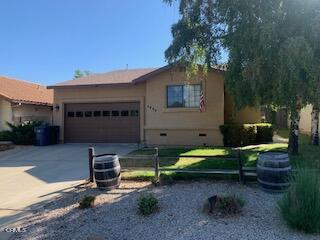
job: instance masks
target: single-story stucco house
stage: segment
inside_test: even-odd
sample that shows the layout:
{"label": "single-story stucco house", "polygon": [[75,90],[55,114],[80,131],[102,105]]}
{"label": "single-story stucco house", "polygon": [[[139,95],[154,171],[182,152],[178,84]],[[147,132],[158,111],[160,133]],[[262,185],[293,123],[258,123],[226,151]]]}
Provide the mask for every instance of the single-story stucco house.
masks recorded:
{"label": "single-story stucco house", "polygon": [[[299,131],[304,134],[310,135],[311,133],[311,120],[312,106],[310,103],[301,109],[300,114]],[[270,122],[274,122],[274,125],[279,128],[289,128],[290,126],[290,115],[288,110],[284,107],[283,107],[274,112],[274,118],[273,120],[270,116],[267,120]]]}
{"label": "single-story stucco house", "polygon": [[0,77],[0,131],[9,129],[8,128],[7,122],[12,123],[18,124],[27,121],[43,121],[48,123],[52,123],[52,113],[53,95],[53,91],[48,89],[44,86],[36,84],[10,78],[6,77]]}
{"label": "single-story stucco house", "polygon": [[[222,145],[224,141],[218,127],[226,122],[249,123],[261,122],[260,109],[247,108],[233,115],[233,104],[230,96],[225,93],[224,78],[224,71],[219,69],[210,69],[207,75],[192,78],[188,80],[186,76],[185,68],[166,66],[159,68],[135,69],[119,70],[101,74],[96,74],[56,84],[47,88],[54,89],[53,124],[60,126],[60,142],[102,142],[123,143],[136,142],[151,145]],[[205,107],[200,111],[199,107],[201,94],[204,98]]]}
{"label": "single-story stucco house", "polygon": [[[311,133],[311,119],[312,105],[310,104],[301,109],[300,116],[300,120],[299,129],[301,133],[308,134],[310,135]],[[288,126],[290,126],[290,122],[288,121],[289,122]]]}

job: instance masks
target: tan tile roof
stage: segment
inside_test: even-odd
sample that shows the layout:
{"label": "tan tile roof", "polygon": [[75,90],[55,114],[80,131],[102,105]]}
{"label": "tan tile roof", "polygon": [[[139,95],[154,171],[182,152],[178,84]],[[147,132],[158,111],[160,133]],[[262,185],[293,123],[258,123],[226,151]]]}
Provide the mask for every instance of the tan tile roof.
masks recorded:
{"label": "tan tile roof", "polygon": [[51,88],[69,86],[76,86],[97,85],[120,84],[128,84],[133,83],[133,81],[138,79],[150,73],[154,72],[158,68],[145,68],[141,69],[137,69],[117,70],[105,73],[98,74],[94,74],[87,76],[59,83],[48,87]]}
{"label": "tan tile roof", "polygon": [[[62,87],[83,86],[101,85],[124,84],[136,84],[145,81],[151,77],[156,75],[171,68],[173,66],[168,65],[158,68],[149,68],[135,69],[117,70],[105,73],[98,74],[94,74],[87,76],[67,81],[55,84],[47,87],[50,89]],[[226,71],[224,67],[213,67],[212,69],[216,71],[222,72]]]}
{"label": "tan tile roof", "polygon": [[53,101],[53,90],[49,90],[44,86],[19,80],[13,79],[6,77],[0,77],[0,95],[12,101],[27,103],[43,105],[52,105]]}

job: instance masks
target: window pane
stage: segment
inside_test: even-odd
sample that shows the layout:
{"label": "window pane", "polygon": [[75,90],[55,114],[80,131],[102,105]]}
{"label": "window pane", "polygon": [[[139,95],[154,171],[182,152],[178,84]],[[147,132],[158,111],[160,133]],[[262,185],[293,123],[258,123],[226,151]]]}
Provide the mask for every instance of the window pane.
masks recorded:
{"label": "window pane", "polygon": [[73,112],[68,112],[67,115],[69,117],[74,117],[75,115],[75,113]]}
{"label": "window pane", "polygon": [[167,89],[167,106],[170,107],[183,107],[183,86],[181,85],[179,86],[168,86]]}
{"label": "window pane", "polygon": [[92,112],[90,111],[85,111],[85,117],[92,117]]}
{"label": "window pane", "polygon": [[139,116],[139,111],[137,110],[131,110],[130,112],[130,116]]}
{"label": "window pane", "polygon": [[112,111],[112,116],[119,116],[119,111]]}
{"label": "window pane", "polygon": [[201,86],[198,84],[196,85],[185,85],[184,88],[184,101],[185,107],[199,107],[200,101]]}
{"label": "window pane", "polygon": [[101,115],[101,111],[94,111],[93,116],[96,117],[100,117]]}
{"label": "window pane", "polygon": [[110,116],[110,111],[103,111],[103,116],[105,117]]}
{"label": "window pane", "polygon": [[77,111],[76,113],[76,117],[83,117],[83,112]]}
{"label": "window pane", "polygon": [[121,111],[121,116],[129,116],[129,111],[128,110],[125,110]]}

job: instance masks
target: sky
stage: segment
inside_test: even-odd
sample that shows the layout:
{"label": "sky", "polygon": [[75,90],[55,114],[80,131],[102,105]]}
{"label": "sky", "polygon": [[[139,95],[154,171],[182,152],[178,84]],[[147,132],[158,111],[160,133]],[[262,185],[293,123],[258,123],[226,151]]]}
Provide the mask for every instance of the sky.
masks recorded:
{"label": "sky", "polygon": [[165,65],[164,51],[169,46],[172,39],[171,34],[171,25],[177,21],[179,17],[177,7],[177,3],[170,7],[161,0],[0,0],[0,7],[1,11],[0,18],[0,75],[47,85],[71,79],[76,69],[87,70],[96,73],[126,68],[127,63],[129,68],[158,67]]}

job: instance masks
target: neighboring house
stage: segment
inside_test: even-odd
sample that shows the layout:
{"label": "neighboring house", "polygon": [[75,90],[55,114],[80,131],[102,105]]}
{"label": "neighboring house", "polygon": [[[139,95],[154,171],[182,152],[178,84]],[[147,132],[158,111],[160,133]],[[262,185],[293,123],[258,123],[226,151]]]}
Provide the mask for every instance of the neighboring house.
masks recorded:
{"label": "neighboring house", "polygon": [[[274,112],[273,113],[274,116],[269,116],[266,121],[272,122],[278,128],[289,128],[290,126],[290,115],[288,110],[284,107],[283,107]],[[311,118],[312,106],[310,103],[300,110],[300,116],[299,131],[302,133],[311,135]]]}
{"label": "neighboring house", "polygon": [[289,120],[289,116],[288,111],[286,107],[281,107],[275,110],[270,107],[267,107],[265,106],[260,108],[263,114],[266,122],[272,123],[275,128],[286,129],[290,124]]}
{"label": "neighboring house", "polygon": [[311,134],[311,118],[312,106],[313,105],[309,104],[301,110],[300,115],[300,121],[299,128],[300,132],[307,134]]}
{"label": "neighboring house", "polygon": [[27,121],[36,121],[34,120],[44,121],[50,123],[52,122],[52,113],[53,91],[46,89],[46,87],[31,83],[19,80],[9,78],[5,77],[0,77],[0,131],[8,129],[7,122],[18,124]]}
{"label": "neighboring house", "polygon": [[[187,80],[184,68],[166,66],[161,68],[122,70],[88,76],[64,82],[47,87],[54,90],[54,99],[53,116],[54,124],[60,126],[60,136],[62,142],[111,142],[118,143],[139,142],[151,145],[222,145],[223,143],[219,127],[226,122],[234,121],[242,123],[249,123],[260,122],[260,113],[259,109],[248,108],[233,115],[233,106],[231,98],[226,95],[224,89],[224,71],[216,69],[210,69],[206,77],[199,77]],[[200,93],[203,92],[205,107],[203,111],[199,111]]]}

